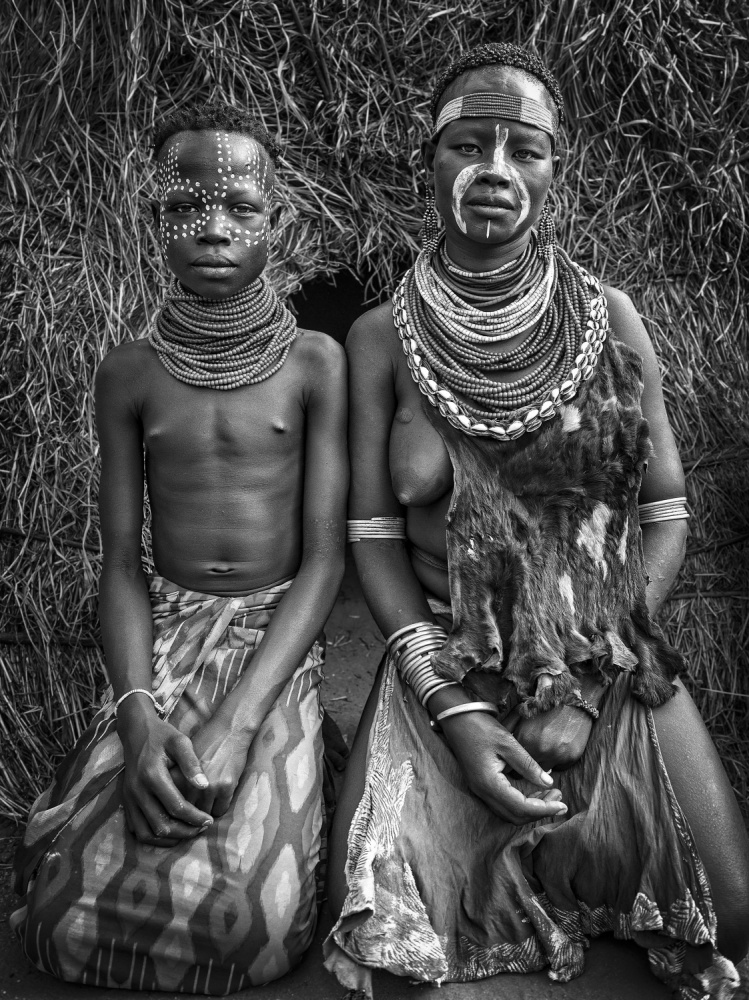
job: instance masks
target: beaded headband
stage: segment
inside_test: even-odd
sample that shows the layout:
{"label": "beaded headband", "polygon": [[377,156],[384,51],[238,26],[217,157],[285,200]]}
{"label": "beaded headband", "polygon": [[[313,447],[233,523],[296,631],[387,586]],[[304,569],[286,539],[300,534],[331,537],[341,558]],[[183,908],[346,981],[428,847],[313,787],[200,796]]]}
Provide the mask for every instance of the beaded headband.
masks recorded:
{"label": "beaded headband", "polygon": [[551,136],[553,142],[556,137],[556,129],[551,111],[539,102],[529,98],[497,93],[480,93],[467,94],[447,102],[440,112],[432,130],[431,138],[435,139],[441,130],[449,123],[459,118],[472,117],[496,117],[505,118],[538,128]]}

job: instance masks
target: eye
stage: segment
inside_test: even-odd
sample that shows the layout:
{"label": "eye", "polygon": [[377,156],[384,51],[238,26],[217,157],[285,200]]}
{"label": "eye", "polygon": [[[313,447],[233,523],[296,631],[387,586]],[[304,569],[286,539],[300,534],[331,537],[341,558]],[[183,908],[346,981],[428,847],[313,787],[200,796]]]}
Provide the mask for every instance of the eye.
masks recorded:
{"label": "eye", "polygon": [[515,151],[514,157],[523,161],[528,161],[538,159],[540,158],[539,154],[535,151],[530,149],[519,149]]}
{"label": "eye", "polygon": [[232,214],[238,215],[244,217],[248,217],[259,213],[263,210],[250,204],[243,203],[231,207]]}
{"label": "eye", "polygon": [[480,153],[481,151],[479,146],[473,143],[462,143],[457,146],[457,150],[468,155],[474,155]]}
{"label": "eye", "polygon": [[169,207],[168,211],[174,212],[180,215],[189,214],[198,211],[197,207],[191,203],[180,203]]}

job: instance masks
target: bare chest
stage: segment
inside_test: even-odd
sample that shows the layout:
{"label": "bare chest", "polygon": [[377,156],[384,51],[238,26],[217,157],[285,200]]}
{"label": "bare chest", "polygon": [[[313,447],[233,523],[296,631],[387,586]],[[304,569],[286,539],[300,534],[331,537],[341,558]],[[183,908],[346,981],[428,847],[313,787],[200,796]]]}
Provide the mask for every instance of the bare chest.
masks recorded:
{"label": "bare chest", "polygon": [[248,459],[255,463],[298,455],[304,441],[304,412],[301,396],[287,380],[273,376],[265,382],[226,391],[193,387],[166,376],[159,379],[144,402],[142,416],[144,446],[149,459],[188,466],[199,466],[204,463],[226,463],[236,468]]}
{"label": "bare chest", "polygon": [[[391,431],[389,454],[390,468],[394,492],[405,506],[424,506],[434,503],[453,488],[453,471],[448,452],[441,435],[427,415],[430,404],[417,386],[404,360],[399,366],[396,382],[397,408]],[[509,377],[497,372],[497,381],[507,381]]]}

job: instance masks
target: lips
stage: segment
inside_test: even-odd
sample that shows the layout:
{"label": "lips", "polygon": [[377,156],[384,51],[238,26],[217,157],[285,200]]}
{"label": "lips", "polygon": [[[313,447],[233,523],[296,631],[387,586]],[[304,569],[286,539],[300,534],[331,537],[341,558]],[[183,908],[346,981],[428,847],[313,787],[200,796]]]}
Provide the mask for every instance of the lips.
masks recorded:
{"label": "lips", "polygon": [[237,265],[231,260],[225,256],[211,254],[202,256],[192,262],[192,266],[201,267],[213,267],[217,268],[234,267]]}
{"label": "lips", "polygon": [[466,203],[473,207],[490,208],[508,210],[515,210],[515,205],[511,202],[503,198],[476,197],[471,199]]}

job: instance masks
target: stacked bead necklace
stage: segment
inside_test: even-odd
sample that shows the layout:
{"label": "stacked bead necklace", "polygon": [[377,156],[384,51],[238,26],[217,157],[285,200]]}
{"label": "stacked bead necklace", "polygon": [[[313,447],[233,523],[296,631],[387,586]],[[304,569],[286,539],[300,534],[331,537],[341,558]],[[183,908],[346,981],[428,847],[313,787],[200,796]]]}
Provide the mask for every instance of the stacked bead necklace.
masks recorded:
{"label": "stacked bead necklace", "polygon": [[[393,315],[411,372],[421,391],[449,422],[468,434],[510,440],[537,429],[576,394],[582,381],[591,377],[609,330],[606,303],[600,283],[555,246],[553,253],[541,256],[534,237],[522,255],[502,267],[486,272],[463,272],[449,259],[443,241],[433,255],[423,251],[402,280],[394,296]],[[498,355],[482,346],[509,340],[522,334],[528,334],[519,346]],[[491,373],[530,370],[510,382],[492,382]]]}
{"label": "stacked bead necklace", "polygon": [[257,280],[226,300],[212,300],[196,295],[173,278],[166,301],[149,330],[148,338],[166,369],[176,378],[191,385],[227,390],[263,381],[280,369],[298,332],[294,317],[278,298],[265,276],[261,275]]}

